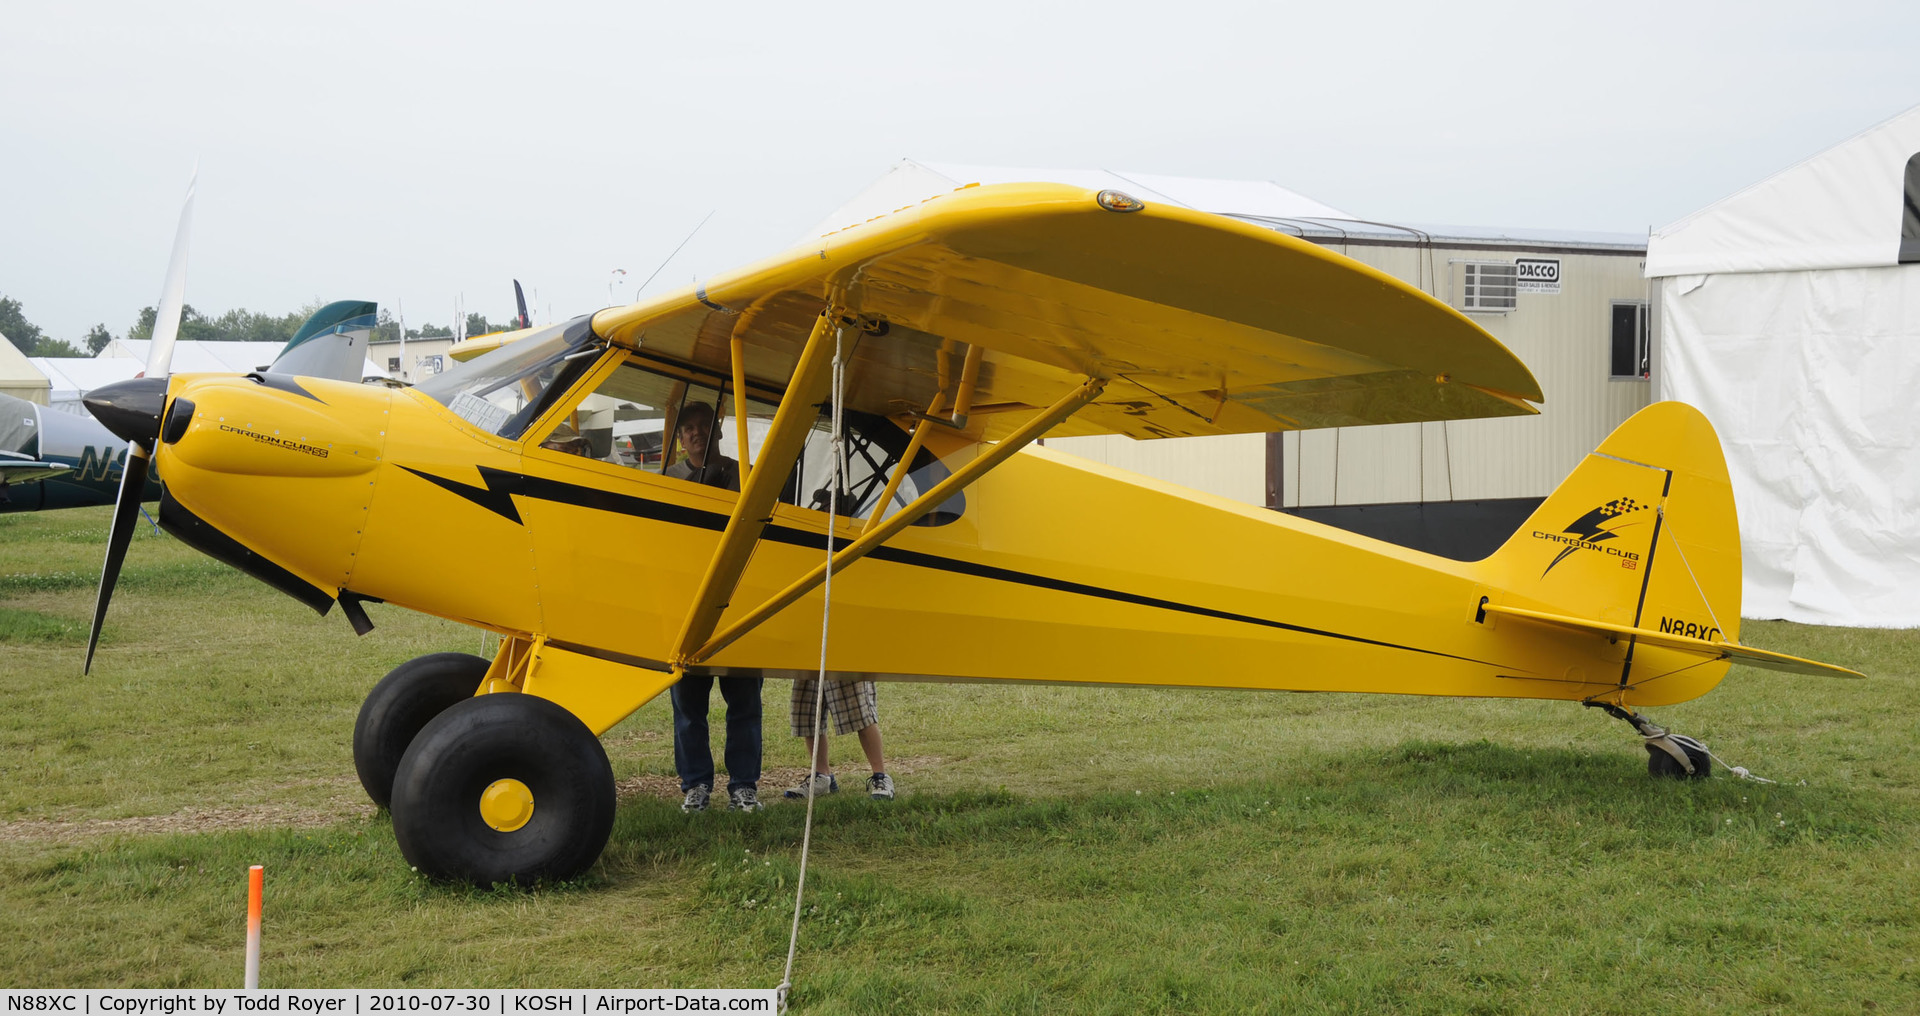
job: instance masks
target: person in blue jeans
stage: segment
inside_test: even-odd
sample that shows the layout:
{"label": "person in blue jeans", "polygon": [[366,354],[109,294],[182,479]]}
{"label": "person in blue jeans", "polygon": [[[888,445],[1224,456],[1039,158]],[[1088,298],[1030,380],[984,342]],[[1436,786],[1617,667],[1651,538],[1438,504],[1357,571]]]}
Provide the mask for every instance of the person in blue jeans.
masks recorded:
{"label": "person in blue jeans", "polygon": [[[673,710],[675,763],[684,797],[681,810],[691,813],[707,810],[716,777],[707,720],[714,677],[686,674],[669,690]],[[721,696],[726,704],[724,761],[729,775],[728,788],[730,810],[757,811],[761,806],[756,793],[762,765],[762,678],[718,678]]]}
{"label": "person in blue jeans", "polygon": [[[675,760],[683,795],[682,812],[699,812],[708,809],[715,778],[707,718],[714,677],[688,674],[669,690],[673,709]],[[727,706],[724,758],[728,772],[729,809],[755,812],[761,807],[756,794],[762,766],[762,678],[718,678],[721,695]],[[693,401],[682,408],[675,430],[688,459],[666,468],[664,475],[734,491],[740,487],[737,463],[723,455],[708,453],[723,438],[712,406]]]}

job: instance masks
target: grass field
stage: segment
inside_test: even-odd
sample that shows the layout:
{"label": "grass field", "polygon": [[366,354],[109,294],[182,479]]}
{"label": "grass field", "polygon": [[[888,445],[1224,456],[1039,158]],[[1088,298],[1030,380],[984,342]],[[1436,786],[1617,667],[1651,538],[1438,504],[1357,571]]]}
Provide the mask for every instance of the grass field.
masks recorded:
{"label": "grass field", "polygon": [[[1824,681],[1736,669],[1712,695],[1653,715],[1775,783],[1649,781],[1639,740],[1623,724],[1568,704],[1150,690],[883,685],[882,723],[903,796],[889,806],[844,793],[819,806],[793,1002],[804,1012],[1758,1013],[1920,1012],[1920,759],[1920,633],[1748,623],[1747,642],[1863,669],[1870,681]],[[348,743],[360,696],[391,666],[426,651],[481,649],[473,631],[378,605],[366,639],[148,529],[135,539],[93,677],[78,673],[107,516],[95,510],[0,517],[0,986],[236,986],[240,980],[246,865],[268,868],[264,986],[772,987],[781,977],[803,816],[793,804],[752,815],[678,813],[666,702],[651,703],[605,738],[624,795],[608,852],[585,879],[535,891],[476,892],[414,877],[355,782]],[[769,792],[799,773],[804,754],[785,730],[785,684],[767,689]],[[835,744],[844,777],[864,777],[853,738]]]}

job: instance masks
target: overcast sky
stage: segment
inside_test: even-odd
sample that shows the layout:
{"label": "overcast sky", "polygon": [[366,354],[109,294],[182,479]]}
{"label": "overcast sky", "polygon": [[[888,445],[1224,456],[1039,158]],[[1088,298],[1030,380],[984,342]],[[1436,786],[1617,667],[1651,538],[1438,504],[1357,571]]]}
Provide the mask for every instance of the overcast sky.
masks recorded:
{"label": "overcast sky", "polygon": [[456,300],[498,321],[512,314],[511,278],[537,292],[536,321],[570,316],[608,304],[612,269],[629,271],[611,299],[621,303],[706,214],[715,214],[648,291],[655,292],[777,252],[904,157],[937,162],[1084,168],[1272,181],[1360,216],[1416,223],[1609,230],[1645,234],[1920,102],[1920,3],[1323,4],[1245,3],[640,3],[55,3],[9,0],[0,37],[0,289],[52,336],[76,340],[98,321],[119,335],[159,294],[185,185],[197,161],[200,180],[187,293],[196,309],[284,312],[314,299],[372,299],[419,324],[448,324]]}

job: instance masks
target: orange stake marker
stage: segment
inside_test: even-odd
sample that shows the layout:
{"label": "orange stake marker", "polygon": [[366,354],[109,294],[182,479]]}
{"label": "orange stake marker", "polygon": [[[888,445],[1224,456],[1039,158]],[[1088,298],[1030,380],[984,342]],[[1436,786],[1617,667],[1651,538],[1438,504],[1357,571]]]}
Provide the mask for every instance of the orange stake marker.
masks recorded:
{"label": "orange stake marker", "polygon": [[254,865],[249,868],[249,892],[244,987],[248,989],[258,989],[261,942],[262,899],[264,870],[262,865]]}

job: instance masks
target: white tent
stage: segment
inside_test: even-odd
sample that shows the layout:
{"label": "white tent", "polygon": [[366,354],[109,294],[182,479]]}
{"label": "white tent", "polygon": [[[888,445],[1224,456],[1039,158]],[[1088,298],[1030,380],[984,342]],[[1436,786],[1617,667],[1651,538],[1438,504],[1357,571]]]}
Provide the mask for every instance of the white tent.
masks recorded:
{"label": "white tent", "polygon": [[1920,320],[1920,265],[1901,262],[1920,261],[1920,106],[1652,234],[1646,274],[1657,281],[1661,335],[1657,373],[1661,397],[1689,402],[1708,414],[1728,452],[1745,548],[1743,614],[1826,624],[1920,627]]}
{"label": "white tent", "polygon": [[0,393],[34,403],[46,404],[48,400],[49,382],[17,348],[4,335],[0,335]]}

